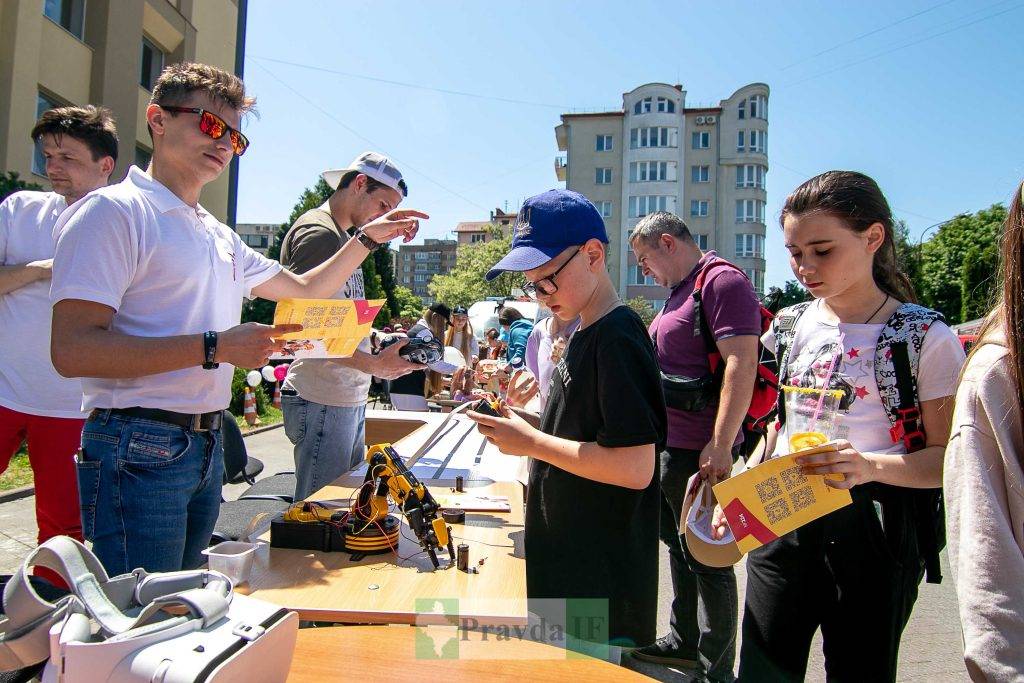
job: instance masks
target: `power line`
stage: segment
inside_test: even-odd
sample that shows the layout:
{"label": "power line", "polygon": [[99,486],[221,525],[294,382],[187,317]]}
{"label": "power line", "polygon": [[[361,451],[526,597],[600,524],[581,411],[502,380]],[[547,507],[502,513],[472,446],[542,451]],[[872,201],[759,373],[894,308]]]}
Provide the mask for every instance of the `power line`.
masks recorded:
{"label": "power line", "polygon": [[419,84],[374,77],[317,66],[255,55],[247,55],[248,59],[270,62],[357,79],[446,94],[505,103],[559,109],[564,111],[569,109],[568,105],[555,104],[509,98],[449,89],[426,86]]}
{"label": "power line", "polygon": [[[316,109],[353,135],[376,149],[385,148],[363,135],[339,119],[331,112],[318,104],[280,78],[257,61],[255,65],[264,71],[275,80],[311,106]],[[426,175],[409,164],[389,154],[393,161],[397,162],[401,167],[417,174],[425,180],[450,194],[483,211],[488,211],[488,209],[450,188]]]}
{"label": "power line", "polygon": [[890,28],[932,11],[956,1],[957,0],[946,0],[946,1],[902,18],[832,46],[826,49],[793,62],[786,66],[781,68],[780,71],[785,71],[795,66],[811,60],[833,51]]}
{"label": "power line", "polygon": [[1024,6],[1023,2],[1004,10],[987,15],[966,23],[960,24],[951,28],[880,52],[862,59],[856,60],[794,82],[782,85],[782,89],[796,86],[817,78],[837,72],[866,62],[871,61],[892,53],[963,29],[973,25],[1002,15],[1018,9]]}

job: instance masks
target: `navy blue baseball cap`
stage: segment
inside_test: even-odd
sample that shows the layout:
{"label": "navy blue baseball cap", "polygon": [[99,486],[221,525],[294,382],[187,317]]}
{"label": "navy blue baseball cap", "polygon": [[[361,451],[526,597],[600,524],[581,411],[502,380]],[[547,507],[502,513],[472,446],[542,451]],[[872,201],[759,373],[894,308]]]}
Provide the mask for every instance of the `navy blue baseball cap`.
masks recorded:
{"label": "navy blue baseball cap", "polygon": [[570,246],[581,245],[592,239],[598,239],[607,245],[608,239],[603,219],[595,206],[582,194],[570,190],[554,189],[529,198],[525,201],[512,227],[512,247],[509,253],[490,269],[485,276],[487,280],[492,280],[504,272],[523,272],[542,266]]}

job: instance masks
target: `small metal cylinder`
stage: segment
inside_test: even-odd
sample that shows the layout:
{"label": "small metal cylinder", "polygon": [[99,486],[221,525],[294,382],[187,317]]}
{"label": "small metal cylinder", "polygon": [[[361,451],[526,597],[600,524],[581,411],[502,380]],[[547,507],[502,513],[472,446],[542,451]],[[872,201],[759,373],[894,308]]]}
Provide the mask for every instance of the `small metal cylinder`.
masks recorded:
{"label": "small metal cylinder", "polygon": [[469,546],[466,544],[459,544],[457,547],[457,569],[459,570],[468,572],[469,568]]}
{"label": "small metal cylinder", "polygon": [[455,488],[457,492],[463,492],[464,488],[464,479],[462,475],[456,476],[455,483]]}

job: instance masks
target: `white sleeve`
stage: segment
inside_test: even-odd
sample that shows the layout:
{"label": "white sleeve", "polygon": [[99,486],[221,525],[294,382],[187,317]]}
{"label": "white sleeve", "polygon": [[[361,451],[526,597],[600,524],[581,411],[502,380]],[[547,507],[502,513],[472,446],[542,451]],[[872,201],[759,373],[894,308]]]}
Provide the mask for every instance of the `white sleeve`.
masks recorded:
{"label": "white sleeve", "polygon": [[14,194],[4,200],[0,205],[0,265],[14,265],[7,262],[7,247],[11,228],[13,220],[14,202]]}
{"label": "white sleeve", "polygon": [[278,274],[283,268],[281,264],[268,258],[257,252],[243,242],[238,234],[233,232],[234,252],[240,258],[245,290],[244,294],[245,298],[252,298],[252,290]]}
{"label": "white sleeve", "polygon": [[60,217],[53,231],[59,235],[52,270],[51,301],[55,303],[67,299],[79,299],[104,304],[118,311],[124,294],[133,280],[138,266],[139,250],[138,228],[134,225],[128,210],[103,195],[91,195],[66,210]]}
{"label": "white sleeve", "polygon": [[920,354],[917,380],[919,401],[922,402],[955,395],[961,370],[965,360],[964,350],[958,338],[947,325],[941,322],[936,322],[930,327],[925,336]]}

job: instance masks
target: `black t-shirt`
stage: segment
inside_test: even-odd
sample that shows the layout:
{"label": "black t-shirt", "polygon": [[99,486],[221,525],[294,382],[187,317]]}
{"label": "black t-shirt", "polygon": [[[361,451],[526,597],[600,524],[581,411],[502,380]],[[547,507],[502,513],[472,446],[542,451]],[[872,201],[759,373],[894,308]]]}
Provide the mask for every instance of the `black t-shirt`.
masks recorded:
{"label": "black t-shirt", "polygon": [[645,489],[637,490],[597,482],[578,476],[539,460],[534,460],[530,474],[525,525],[528,595],[530,599],[608,599],[609,640],[617,644],[639,646],[656,640],[660,493],[656,456],[666,440],[666,412],[653,345],[641,320],[629,307],[619,306],[601,319],[574,334],[553,375],[548,402],[540,423],[543,432],[573,441],[595,442],[604,447],[624,447],[653,444],[654,474]]}

